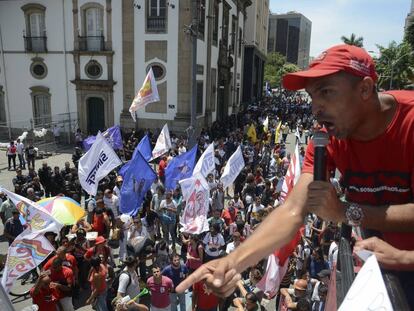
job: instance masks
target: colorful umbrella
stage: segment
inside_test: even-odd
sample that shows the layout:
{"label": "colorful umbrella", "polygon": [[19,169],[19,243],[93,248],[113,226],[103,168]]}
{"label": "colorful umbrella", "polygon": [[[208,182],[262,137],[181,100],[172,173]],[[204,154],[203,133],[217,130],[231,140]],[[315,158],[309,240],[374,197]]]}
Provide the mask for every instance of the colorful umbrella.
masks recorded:
{"label": "colorful umbrella", "polygon": [[85,210],[81,207],[79,203],[70,198],[66,197],[53,197],[49,198],[46,198],[36,202],[41,206],[48,212],[56,219],[60,222],[65,225],[72,225],[74,224],[86,215]]}

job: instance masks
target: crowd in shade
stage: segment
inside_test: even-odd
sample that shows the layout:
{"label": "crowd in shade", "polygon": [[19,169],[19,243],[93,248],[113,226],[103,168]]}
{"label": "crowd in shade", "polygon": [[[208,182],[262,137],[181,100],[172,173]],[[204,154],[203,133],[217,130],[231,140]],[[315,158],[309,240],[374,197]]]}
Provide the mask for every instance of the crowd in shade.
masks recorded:
{"label": "crowd in shade", "polygon": [[[303,161],[308,140],[318,126],[312,118],[309,98],[304,93],[283,91],[269,96],[222,122],[214,122],[211,127],[202,129],[197,140],[197,160],[210,144],[214,143],[215,168],[207,177],[209,192],[208,230],[197,235],[181,232],[180,220],[186,204],[179,185],[166,188],[166,169],[174,158],[190,150],[186,136],[171,134],[171,149],[151,164],[157,176],[135,216],[124,214],[120,211],[121,189],[125,178],[116,169],[100,180],[96,196],[90,196],[82,189],[78,174],[78,163],[84,153],[81,132],[76,133],[77,146],[73,154],[72,163],[66,162],[63,167],[51,167],[45,161],[35,170],[35,159],[23,157],[15,169],[17,175],[13,178],[14,192],[34,201],[53,196],[64,196],[72,198],[84,207],[87,215],[72,226],[64,226],[59,235],[49,231],[44,234],[57,250],[41,265],[40,274],[34,272],[17,282],[33,283],[30,295],[40,311],[73,310],[88,304],[98,311],[115,310],[194,310],[202,311],[225,310],[264,310],[274,304],[272,310],[324,310],[331,270],[336,262],[339,235],[337,224],[324,222],[312,213],[307,216],[299,243],[288,261],[288,267],[277,292],[271,293],[258,284],[265,277],[267,264],[265,259],[246,270],[234,293],[225,299],[217,297],[202,282],[194,284],[186,293],[175,293],[176,286],[204,263],[230,253],[252,234],[269,213],[281,204],[280,196],[284,178],[291,161],[291,155],[287,150],[294,150],[294,134],[299,147],[299,161]],[[4,227],[4,235],[10,243],[24,230],[18,211],[11,200],[2,192],[0,214]],[[160,131],[143,131],[122,132],[123,148],[116,151],[125,164],[130,160],[141,138],[147,135],[153,147]],[[245,165],[231,186],[225,188],[219,180],[226,163],[240,145]],[[19,141],[17,146],[29,155],[31,150],[19,145],[25,143]],[[17,152],[15,147],[10,152]]]}

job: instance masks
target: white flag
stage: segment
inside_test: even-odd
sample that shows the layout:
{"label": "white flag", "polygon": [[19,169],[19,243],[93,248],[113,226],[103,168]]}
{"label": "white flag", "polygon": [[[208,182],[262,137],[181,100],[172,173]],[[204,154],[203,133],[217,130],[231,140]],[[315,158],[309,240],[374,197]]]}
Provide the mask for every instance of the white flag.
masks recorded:
{"label": "white flag", "polygon": [[50,231],[54,232],[59,233],[63,225],[58,221],[48,212],[41,206],[34,202],[22,196],[16,194],[5,189],[0,187],[0,190],[6,194],[8,198],[12,201],[16,208],[20,213],[23,220],[22,223],[27,224],[31,231],[35,233],[44,233]]}
{"label": "white flag", "polygon": [[214,152],[214,143],[211,143],[203,153],[195,166],[193,171],[193,175],[200,173],[203,177],[207,177],[207,175],[215,169]]}
{"label": "white flag", "polygon": [[289,165],[288,169],[284,178],[284,181],[282,186],[282,190],[280,194],[280,201],[284,202],[288,194],[297,182],[299,178],[301,173],[300,168],[299,147],[299,146],[297,142],[295,149],[295,153],[291,156],[291,161]]}
{"label": "white flag", "polygon": [[157,87],[157,84],[151,67],[147,75],[141,88],[137,93],[133,100],[129,110],[134,121],[136,121],[136,117],[135,115],[137,110],[146,106],[147,104],[158,101],[160,100]]}
{"label": "white flag", "polygon": [[100,180],[116,167],[122,164],[122,162],[105,138],[99,132],[94,143],[87,153],[80,158],[78,168],[79,180],[84,190],[91,195],[96,195],[98,184]]}
{"label": "white flag", "polygon": [[267,116],[263,123],[263,129],[265,133],[267,133],[269,128],[269,117]]}
{"label": "white flag", "polygon": [[209,226],[207,216],[209,209],[209,193],[210,193],[208,184],[204,177],[198,174],[179,182],[182,189],[183,199],[186,203],[183,214],[180,219],[180,223],[183,227],[179,231],[192,234],[199,234],[209,230]]}
{"label": "white flag", "polygon": [[54,248],[43,234],[38,232],[36,233],[31,232],[30,227],[18,235],[8,249],[7,261],[4,269],[1,283],[6,292],[9,292],[13,285],[13,284],[18,277],[27,273],[42,263],[54,249]]}
{"label": "white flag", "polygon": [[244,160],[240,145],[237,149],[229,159],[225,167],[222,175],[220,179],[223,185],[223,188],[226,188],[232,184],[242,170],[245,165],[245,164]]}
{"label": "white flag", "polygon": [[158,137],[156,144],[152,152],[152,159],[155,159],[159,157],[165,153],[168,152],[172,145],[171,142],[168,126],[168,124],[165,124],[161,132]]}
{"label": "white flag", "polygon": [[302,143],[301,138],[298,127],[296,127],[295,135],[297,138],[299,143],[301,144]]}

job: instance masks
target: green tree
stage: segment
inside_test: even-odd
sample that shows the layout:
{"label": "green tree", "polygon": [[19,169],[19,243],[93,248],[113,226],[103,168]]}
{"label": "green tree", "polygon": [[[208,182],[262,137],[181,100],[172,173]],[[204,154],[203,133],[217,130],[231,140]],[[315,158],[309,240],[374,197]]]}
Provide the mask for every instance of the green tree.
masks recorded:
{"label": "green tree", "polygon": [[345,36],[342,36],[341,39],[345,44],[352,45],[359,47],[363,47],[363,37],[358,37],[353,33],[352,33],[349,38]]}
{"label": "green tree", "polygon": [[268,54],[267,59],[264,70],[264,80],[267,81],[272,88],[280,86],[282,76],[289,72],[294,72],[300,70],[295,64],[287,63],[286,58],[282,54],[275,52]]}
{"label": "green tree", "polygon": [[379,57],[375,58],[377,72],[379,76],[378,83],[379,88],[388,90],[389,89],[403,89],[410,85],[414,76],[414,57],[412,48],[408,42],[403,42],[399,44],[393,41],[386,47],[377,44],[379,51]]}

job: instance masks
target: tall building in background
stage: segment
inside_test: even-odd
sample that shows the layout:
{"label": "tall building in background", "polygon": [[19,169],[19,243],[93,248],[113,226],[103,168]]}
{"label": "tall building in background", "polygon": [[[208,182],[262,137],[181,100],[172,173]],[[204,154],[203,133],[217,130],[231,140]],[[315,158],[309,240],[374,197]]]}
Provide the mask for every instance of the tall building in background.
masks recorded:
{"label": "tall building in background", "polygon": [[306,68],[309,64],[310,43],[311,35],[311,30],[312,24],[310,20],[300,13],[294,12],[289,12],[285,14],[271,14],[269,18],[268,52],[278,52],[285,56],[286,56],[288,62],[296,64],[301,68]]}
{"label": "tall building in background", "polygon": [[408,26],[412,23],[412,19],[414,18],[414,0],[411,1],[411,6],[410,11],[407,15],[405,22],[405,30],[406,30]]}
{"label": "tall building in background", "polygon": [[247,7],[246,16],[244,48],[244,60],[243,83],[243,90],[242,103],[249,103],[257,99],[261,98],[263,90],[264,65],[265,65],[267,53],[268,26],[269,20],[269,0],[256,0],[253,5]]}

